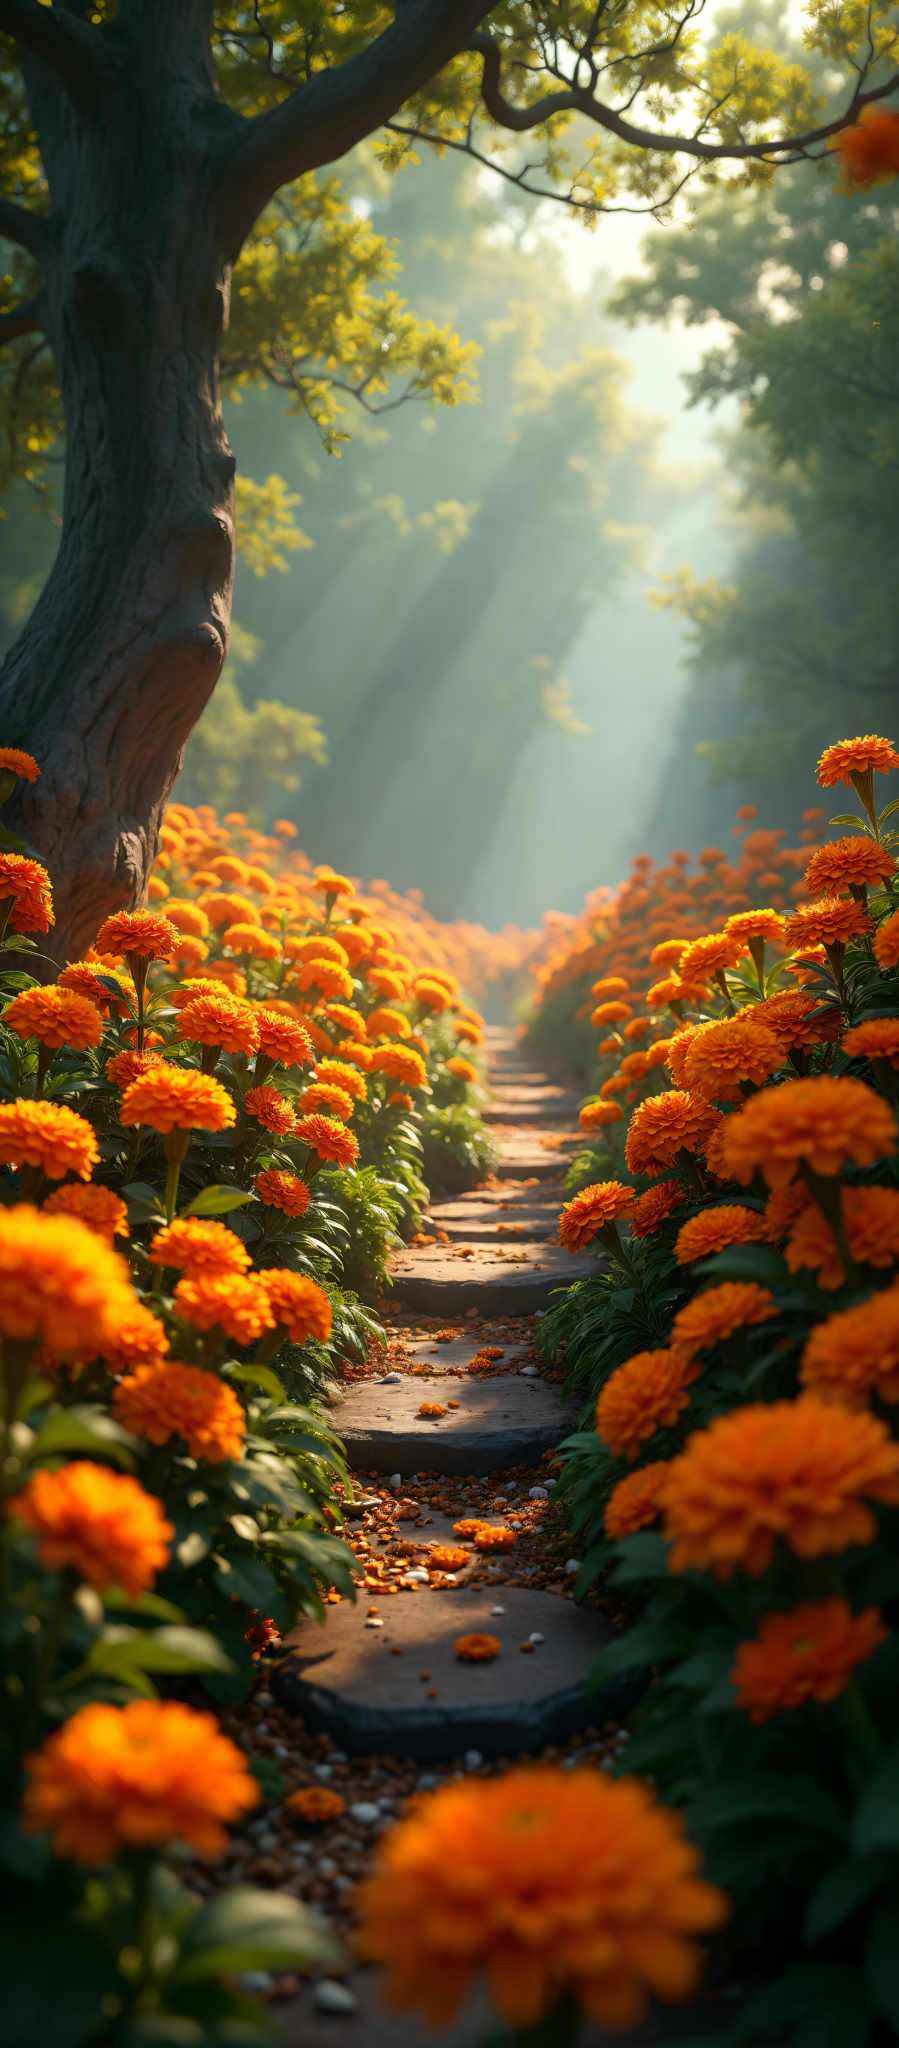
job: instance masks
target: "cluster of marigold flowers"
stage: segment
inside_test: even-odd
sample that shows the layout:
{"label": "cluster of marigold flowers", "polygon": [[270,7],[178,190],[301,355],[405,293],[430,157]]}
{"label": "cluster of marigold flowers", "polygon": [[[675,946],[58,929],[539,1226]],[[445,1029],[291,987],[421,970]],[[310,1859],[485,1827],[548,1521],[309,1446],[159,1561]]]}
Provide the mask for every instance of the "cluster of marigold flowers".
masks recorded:
{"label": "cluster of marigold flowers", "polygon": [[[559,1239],[573,1251],[594,1244],[627,1259],[627,1238],[664,1238],[676,1265],[697,1287],[656,1347],[636,1353],[611,1373],[598,1396],[595,1428],[610,1454],[633,1467],[615,1485],[605,1509],[605,1534],[614,1541],[658,1524],[668,1544],[669,1569],[759,1578],[784,1554],[804,1562],[875,1542],[878,1507],[899,1505],[899,1449],[891,1412],[899,1400],[899,1195],[890,1172],[898,1138],[899,1016],[889,1009],[892,974],[899,964],[899,913],[892,907],[896,862],[878,823],[874,778],[899,766],[892,742],[869,734],[826,749],[818,769],[821,786],[853,785],[871,830],[828,842],[804,855],[803,902],[792,911],[737,907],[716,931],[658,941],[649,965],[668,969],[665,982],[642,991],[645,1013],[637,1018],[634,977],[597,987],[599,1028],[639,1021],[652,1056],[653,1088],[624,1115],[613,1090],[600,1097],[596,1125],[621,1120],[628,1179],[606,1180],[581,1190],[562,1210]],[[739,1645],[732,1674],[738,1703],[754,1721],[839,1694],[887,1634],[878,1609],[856,1614],[836,1596],[767,1617],[754,1640]],[[813,1294],[797,1354],[794,1398],[748,1400],[690,1433],[694,1390],[709,1388],[721,1366],[743,1372],[768,1350],[797,1352],[773,1290],[753,1279],[704,1279],[701,1262],[731,1248],[758,1244],[779,1250],[789,1270],[826,1293],[846,1290],[831,1313],[820,1313]],[[873,1014],[849,1028],[843,1008],[862,968],[878,992]],[[669,1456],[653,1455],[661,1431],[678,1446]],[[769,993],[771,959],[783,963]]]}

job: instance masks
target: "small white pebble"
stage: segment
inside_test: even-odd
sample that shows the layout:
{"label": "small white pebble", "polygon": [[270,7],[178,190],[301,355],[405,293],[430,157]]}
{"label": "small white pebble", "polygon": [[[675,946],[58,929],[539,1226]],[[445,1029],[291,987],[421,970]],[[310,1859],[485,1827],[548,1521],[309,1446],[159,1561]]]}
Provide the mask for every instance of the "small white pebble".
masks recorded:
{"label": "small white pebble", "polygon": [[518,1376],[527,1377],[534,1377],[539,1376],[539,1368],[533,1365],[526,1365],[518,1369]]}
{"label": "small white pebble", "polygon": [[339,1867],[336,1861],[330,1857],[324,1857],[319,1859],[315,1867],[318,1873],[323,1877],[327,1879],[333,1878],[337,1874]]}
{"label": "small white pebble", "polygon": [[375,1617],[366,1617],[364,1627],[371,1629],[378,1629],[383,1628],[384,1624],[382,1619]]}
{"label": "small white pebble", "polygon": [[263,1993],[269,1991],[273,1987],[274,1977],[267,1971],[252,1971],[244,1973],[241,1978],[241,1982],[244,1988],[252,1992]]}
{"label": "small white pebble", "polygon": [[436,1789],[442,1781],[440,1775],[426,1772],[422,1774],[417,1782],[416,1790],[428,1791]]}
{"label": "small white pebble", "polygon": [[268,1725],[264,1720],[256,1724],[255,1730],[255,1734],[260,1736],[268,1734],[269,1730]]}
{"label": "small white pebble", "polygon": [[289,1747],[283,1743],[275,1743],[273,1753],[277,1758],[282,1759],[288,1757],[290,1753]]}
{"label": "small white pebble", "polygon": [[313,1766],[315,1777],[324,1783],[332,1777],[332,1765],[329,1763],[319,1763]]}
{"label": "small white pebble", "polygon": [[415,1568],[406,1572],[401,1578],[399,1583],[405,1587],[429,1584],[429,1575],[427,1570],[423,1568]]}
{"label": "small white pebble", "polygon": [[491,1610],[491,1615],[496,1617],[504,1615],[506,1610],[503,1605],[494,1605]]}
{"label": "small white pebble", "polygon": [[313,2001],[317,2010],[325,2013],[347,2015],[355,2012],[358,2006],[358,1999],[348,1986],[333,1980],[322,1979],[315,1987]]}
{"label": "small white pebble", "polygon": [[565,1568],[565,1572],[572,1575],[577,1573],[581,1567],[581,1560],[573,1558],[566,1561]]}
{"label": "small white pebble", "polygon": [[349,1806],[348,1811],[349,1818],[357,1824],[364,1826],[374,1826],[380,1818],[379,1807],[374,1802],[360,1801]]}
{"label": "small white pebble", "polygon": [[383,1386],[393,1385],[402,1383],[403,1376],[395,1372],[391,1372],[381,1377],[379,1384]]}
{"label": "small white pebble", "polygon": [[465,1753],[464,1760],[465,1766],[467,1770],[472,1771],[479,1769],[483,1764],[484,1760],[482,1753],[476,1749],[471,1749]]}
{"label": "small white pebble", "polygon": [[528,1639],[532,1644],[537,1645],[544,1643],[545,1637],[541,1632],[532,1632]]}
{"label": "small white pebble", "polygon": [[529,1489],[529,1498],[535,1500],[544,1500],[548,1498],[547,1488],[541,1486],[537,1486]]}
{"label": "small white pebble", "polygon": [[273,1695],[268,1691],[261,1691],[256,1694],[254,1704],[261,1708],[266,1709],[274,1704]]}
{"label": "small white pebble", "polygon": [[402,1476],[400,1473],[391,1474],[388,1484],[394,1487],[399,1487],[402,1483]]}

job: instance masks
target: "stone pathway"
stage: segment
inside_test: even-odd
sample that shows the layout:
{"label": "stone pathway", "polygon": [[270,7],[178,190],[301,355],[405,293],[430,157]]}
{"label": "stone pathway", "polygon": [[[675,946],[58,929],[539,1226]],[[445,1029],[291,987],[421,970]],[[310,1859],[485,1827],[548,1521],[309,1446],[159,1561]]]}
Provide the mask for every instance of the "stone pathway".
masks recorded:
{"label": "stone pathway", "polygon": [[[618,1720],[634,1696],[622,1681],[590,1696],[585,1685],[597,1651],[612,1633],[614,1618],[596,1604],[574,1605],[572,1541],[551,1509],[556,1446],[575,1420],[556,1377],[533,1350],[533,1317],[547,1307],[553,1288],[597,1268],[594,1259],[570,1257],[554,1242],[566,1161],[577,1147],[576,1098],[529,1067],[510,1031],[490,1030],[488,1051],[499,1165],[484,1185],[431,1209],[419,1240],[394,1259],[389,1348],[351,1378],[329,1417],[344,1441],[358,1489],[345,1532],[359,1559],[359,1599],[329,1605],[324,1626],[307,1621],[293,1631],[242,1721],[242,1738],[281,1772],[288,1790],[327,1783],[345,1799],[345,1813],[323,1828],[297,1826],[276,1801],[236,1839],[227,1876],[286,1889],[342,1925],[353,1885],[408,1796],[453,1774],[495,1775],[525,1755],[546,1754],[565,1765],[613,1763],[628,1739]],[[445,2034],[383,2013],[372,1972],[353,1970],[334,1985],[272,1985],[284,2048],[471,2048],[490,2031],[490,2015],[476,2001]],[[457,1635],[493,1633],[503,1647],[491,1662],[465,1664],[453,1654]],[[501,1547],[480,1551],[453,1528],[472,1517],[491,1526]],[[669,2039],[669,2022],[628,2037],[640,2044]],[[465,1562],[441,1563],[435,1544],[465,1549]],[[585,2027],[582,2048],[612,2048],[611,2039]]]}

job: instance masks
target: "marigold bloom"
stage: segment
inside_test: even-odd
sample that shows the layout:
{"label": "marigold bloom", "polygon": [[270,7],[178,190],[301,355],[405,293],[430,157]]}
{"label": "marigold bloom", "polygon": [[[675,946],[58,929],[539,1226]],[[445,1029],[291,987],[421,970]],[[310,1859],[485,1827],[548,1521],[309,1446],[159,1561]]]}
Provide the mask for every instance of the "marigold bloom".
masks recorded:
{"label": "marigold bloom", "polygon": [[97,952],[147,960],[163,957],[172,951],[178,940],[178,931],[168,917],[152,911],[119,912],[107,918],[97,934],[94,944]]}
{"label": "marigold bloom", "polygon": [[[866,189],[899,175],[899,115],[893,110],[880,106],[869,105],[865,107],[857,123],[841,131],[836,139],[847,184],[860,189]],[[846,780],[835,775],[831,780]],[[828,753],[835,753],[839,749],[831,748]],[[844,747],[852,743],[842,742]]]}
{"label": "marigold bloom", "polygon": [[0,906],[8,902],[13,903],[9,918],[9,927],[18,933],[46,932],[55,921],[49,875],[41,864],[25,856],[3,852],[0,856]]}
{"label": "marigold bloom", "polygon": [[429,1545],[427,1560],[429,1569],[453,1573],[460,1571],[472,1563],[471,1552],[461,1547],[443,1543]]}
{"label": "marigold bloom", "polygon": [[632,1233],[635,1237],[642,1238],[652,1235],[685,1199],[684,1190],[677,1179],[669,1179],[647,1190],[636,1199],[629,1220]]}
{"label": "marigold bloom", "polygon": [[[132,1296],[115,1319],[112,1329],[102,1340],[99,1354],[113,1373],[122,1373],[134,1370],[139,1365],[154,1364],[164,1357],[169,1348],[169,1340],[162,1322],[136,1296]],[[97,1335],[85,1345],[80,1355],[83,1362],[98,1354]]]}
{"label": "marigold bloom", "polygon": [[736,966],[744,950],[742,942],[730,929],[693,939],[685,948],[679,963],[679,974],[682,981],[689,985],[701,985],[714,975]]}
{"label": "marigold bloom", "polygon": [[839,783],[850,784],[856,775],[866,775],[875,770],[886,773],[899,764],[899,756],[890,740],[874,735],[866,735],[836,743],[825,749],[818,762],[817,779],[823,787],[832,787]]}
{"label": "marigold bloom", "polygon": [[594,1101],[583,1106],[579,1112],[579,1121],[581,1128],[590,1131],[623,1120],[624,1113],[620,1105],[614,1102]]}
{"label": "marigold bloom", "polygon": [[857,1666],[866,1661],[888,1636],[880,1611],[874,1607],[855,1616],[843,1597],[804,1602],[788,1613],[766,1615],[754,1640],[738,1644],[732,1675],[739,1705],[748,1711],[751,1722],[761,1724],[777,1714],[803,1706],[812,1700],[828,1703],[847,1687]]}
{"label": "marigold bloom", "polygon": [[691,1367],[698,1354],[726,1342],[737,1330],[761,1323],[777,1315],[777,1306],[769,1290],[753,1282],[725,1282],[701,1293],[683,1307],[673,1319],[670,1347],[687,1369],[687,1377],[694,1377]]}
{"label": "marigold bloom", "polygon": [[895,911],[878,927],[873,944],[875,956],[882,970],[887,971],[899,965],[899,911]]}
{"label": "marigold bloom", "polygon": [[246,1112],[270,1131],[282,1136],[292,1129],[295,1119],[295,1107],[272,1086],[261,1086],[248,1091],[244,1103]]}
{"label": "marigold bloom", "polygon": [[646,1000],[650,1008],[657,1010],[688,1000],[689,991],[681,981],[679,975],[675,974],[664,978],[651,985],[646,994]]}
{"label": "marigold bloom", "polygon": [[456,1639],[453,1646],[455,1654],[461,1661],[470,1662],[491,1661],[501,1650],[501,1641],[494,1636],[484,1633],[469,1633]]}
{"label": "marigold bloom", "polygon": [[9,1504],[11,1518],[39,1536],[38,1557],[49,1569],[72,1569],[83,1582],[102,1591],[119,1586],[133,1598],[150,1589],[168,1561],[173,1525],[165,1519],[162,1505],[133,1478],[81,1459],[53,1471],[39,1470]]}
{"label": "marigold bloom", "polygon": [[359,1011],[348,1005],[336,1002],[324,1004],[324,1014],[328,1020],[342,1031],[349,1034],[354,1041],[361,1043],[365,1040],[366,1025],[365,1020]]}
{"label": "marigold bloom", "polygon": [[287,1016],[267,1005],[256,1005],[253,1012],[258,1030],[258,1049],[261,1056],[285,1067],[312,1065],[314,1057],[312,1044],[308,1032],[298,1020]]}
{"label": "marigold bloom", "polygon": [[445,1062],[446,1070],[456,1079],[468,1084],[476,1084],[479,1077],[476,1069],[471,1062],[459,1056],[452,1056]]}
{"label": "marigold bloom", "polygon": [[893,1067],[899,1067],[899,1017],[884,1017],[865,1021],[849,1030],[842,1040],[842,1050],[852,1058],[864,1058],[871,1061],[883,1060]]}
{"label": "marigold bloom", "polygon": [[626,1002],[613,1000],[600,1003],[591,1012],[590,1019],[591,1025],[597,1029],[626,1020],[633,1014],[633,1006]]}
{"label": "marigold bloom", "polygon": [[874,931],[874,923],[864,906],[853,898],[830,896],[799,907],[786,920],[785,943],[790,950],[805,953],[815,945],[843,946],[852,938],[865,936]]}
{"label": "marigold bloom", "polygon": [[545,2018],[566,1990],[599,2027],[625,2031],[640,2023],[652,1996],[671,2002],[687,2000],[697,1990],[702,1962],[695,1936],[720,1924],[728,1914],[724,1894],[700,1880],[698,1853],[686,1839],[680,1817],[657,1806],[650,1790],[636,1779],[615,1781],[591,1767],[570,1773],[544,1765],[528,1765],[491,1781],[450,1782],[421,1802],[381,1840],[375,1869],[356,1895],[362,1926],[357,1946],[364,1958],[386,1965],[385,1999],[392,2008],[419,2007],[432,2027],[449,2024],[477,1975],[486,1973],[493,2005],[512,2028],[529,2029]]}
{"label": "marigold bloom", "polygon": [[288,935],[288,940],[285,944],[285,951],[289,957],[296,960],[329,959],[343,967],[347,966],[347,956],[343,944],[334,936],[323,934],[302,937]]}
{"label": "marigold bloom", "polygon": [[699,1028],[697,1024],[689,1024],[681,1027],[668,1038],[664,1062],[668,1069],[676,1088],[686,1087],[685,1074],[686,1056]]}
{"label": "marigold bloom", "polygon": [[723,1580],[741,1569],[756,1577],[769,1568],[779,1540],[800,1558],[839,1553],[853,1545],[871,1543],[877,1531],[869,1501],[899,1505],[899,1448],[877,1417],[822,1403],[806,1395],[797,1400],[747,1406],[715,1419],[707,1429],[692,1436],[671,1467],[664,1498],[665,1533],[672,1546],[669,1561],[671,1570],[707,1569]]}
{"label": "marigold bloom", "polygon": [[431,1418],[436,1418],[445,1414],[448,1411],[445,1405],[438,1403],[425,1401],[419,1404],[418,1413],[421,1417]]}
{"label": "marigold bloom", "polygon": [[129,1230],[126,1203],[111,1190],[99,1184],[69,1183],[55,1190],[43,1201],[42,1214],[64,1214],[76,1217],[90,1229],[112,1245],[116,1236],[129,1237]]}
{"label": "marigold bloom", "polygon": [[354,1165],[358,1156],[358,1141],[353,1133],[349,1131],[341,1124],[318,1114],[313,1114],[297,1120],[293,1134],[294,1139],[308,1146],[319,1158],[344,1166]]}
{"label": "marigold bloom", "polygon": [[394,1008],[387,1006],[379,1006],[371,1011],[365,1023],[366,1036],[370,1039],[382,1037],[391,1038],[402,1038],[410,1035],[411,1027],[405,1016]]}
{"label": "marigold bloom", "polygon": [[605,996],[611,997],[620,994],[627,995],[629,986],[628,981],[621,975],[604,976],[591,985],[591,994],[598,998]]}
{"label": "marigold bloom", "polygon": [[612,1452],[631,1461],[637,1456],[640,1446],[662,1426],[672,1427],[689,1402],[682,1360],[666,1349],[640,1351],[611,1373],[598,1398],[595,1421],[597,1433]]}
{"label": "marigold bloom", "polygon": [[652,949],[649,956],[650,966],[677,966],[682,956],[688,941],[684,939],[670,938],[657,943]]}
{"label": "marigold bloom", "polygon": [[192,999],[180,1012],[178,1027],[179,1038],[201,1045],[215,1047],[230,1054],[240,1054],[250,1057],[259,1049],[259,1028],[257,1018],[249,1004],[232,996],[225,988],[210,988]]}
{"label": "marigold bloom", "polygon": [[364,1101],[367,1097],[367,1086],[361,1074],[352,1065],[341,1060],[326,1058],[318,1062],[316,1073],[316,1079],[319,1084],[327,1083],[337,1085],[356,1101]]}
{"label": "marigold bloom", "polygon": [[36,1339],[56,1359],[86,1352],[92,1358],[100,1353],[128,1305],[136,1302],[125,1261],[79,1219],[65,1215],[48,1215],[27,1204],[0,1210],[0,1333],[14,1339]]}
{"label": "marigold bloom", "polygon": [[504,1551],[512,1548],[517,1540],[516,1531],[505,1525],[495,1526],[482,1521],[475,1529],[472,1540],[477,1551],[487,1554]]}
{"label": "marigold bloom", "polygon": [[609,1224],[629,1214],[635,1199],[634,1190],[619,1181],[611,1181],[592,1185],[580,1191],[561,1211],[558,1232],[559,1241],[572,1254],[590,1243],[597,1234]]}
{"label": "marigold bloom", "polygon": [[341,1794],[322,1784],[303,1788],[288,1796],[284,1803],[285,1810],[292,1819],[315,1825],[342,1817],[346,1809],[345,1802]]}
{"label": "marigold bloom", "polygon": [[376,1048],[373,1053],[373,1070],[401,1082],[407,1087],[418,1089],[427,1086],[427,1068],[424,1060],[418,1052],[409,1046],[393,1044]]}
{"label": "marigold bloom", "polygon": [[270,1311],[275,1323],[286,1332],[292,1342],[301,1345],[312,1339],[325,1343],[330,1336],[332,1324],[331,1302],[325,1290],[309,1277],[283,1268],[261,1269],[255,1276],[264,1289]]}
{"label": "marigold bloom", "polygon": [[300,1097],[297,1106],[300,1114],[308,1114],[319,1111],[343,1121],[350,1120],[354,1110],[354,1101],[348,1091],[333,1083],[320,1083],[316,1081],[306,1088]]}
{"label": "marigold bloom", "polygon": [[41,1168],[47,1178],[61,1179],[70,1172],[86,1182],[100,1159],[97,1141],[90,1123],[67,1107],[44,1101],[20,1099],[0,1106],[0,1163],[21,1167],[27,1165]]}
{"label": "marigold bloom", "polygon": [[157,1265],[194,1274],[198,1272],[217,1274],[245,1272],[251,1262],[246,1247],[233,1231],[215,1220],[192,1217],[178,1218],[158,1230],[150,1241],[148,1258]]}
{"label": "marigold bloom", "polygon": [[797,989],[781,991],[754,1005],[750,1014],[780,1039],[785,1051],[832,1042],[839,1038],[843,1023],[842,1013],[834,1003],[819,1005],[816,999]]}
{"label": "marigold bloom", "polygon": [[675,1163],[681,1150],[693,1153],[701,1150],[719,1121],[720,1112],[702,1096],[683,1090],[672,1090],[667,1093],[651,1097],[636,1106],[631,1119],[625,1150],[627,1164],[631,1173],[654,1175]]}
{"label": "marigold bloom", "polygon": [[684,1086],[698,1094],[728,1102],[739,1100],[744,1082],[760,1086],[776,1072],[783,1063],[782,1045],[777,1036],[750,1014],[701,1024],[693,1034],[683,1059]]}
{"label": "marigold bloom", "polygon": [[170,1701],[140,1699],[119,1707],[97,1702],[78,1709],[27,1761],[28,1782],[22,1809],[23,1826],[28,1833],[49,1833],[56,1856],[67,1857],[86,1867],[107,1865],[121,1851],[174,1840],[184,1841],[203,1857],[219,1856],[227,1845],[224,1825],[259,1804],[259,1788],[239,1748],[221,1730],[213,1715]]}
{"label": "marigold bloom", "polygon": [[0,770],[5,770],[14,776],[32,783],[38,779],[40,772],[37,761],[30,753],[17,748],[3,747],[0,751]]}
{"label": "marigold bloom", "polygon": [[732,1246],[764,1240],[768,1235],[765,1218],[757,1211],[740,1204],[721,1204],[701,1211],[682,1225],[675,1242],[674,1255],[678,1263],[687,1264],[709,1257]]}
{"label": "marigold bloom", "polygon": [[224,1086],[213,1077],[161,1061],[129,1084],[124,1093],[119,1114],[122,1125],[140,1124],[152,1127],[162,1134],[169,1134],[173,1129],[192,1130],[198,1128],[214,1131],[222,1130],[234,1124],[236,1117],[235,1105]]}
{"label": "marigold bloom", "polygon": [[[899,1188],[861,1186],[843,1188],[841,1196],[842,1212],[850,1254],[855,1264],[886,1268],[899,1264]],[[786,1249],[786,1259],[791,1272],[805,1269],[815,1271],[819,1286],[829,1289],[841,1287],[846,1276],[831,1230],[817,1204],[811,1201],[805,1206],[793,1225]]]}
{"label": "marigold bloom", "polygon": [[[104,1015],[113,1007],[121,1011],[127,1006],[128,998],[123,987],[119,1000],[102,979],[100,965],[80,961],[69,964],[60,971],[56,986],[60,989],[69,989],[85,998]],[[107,973],[107,980],[116,978]]]}
{"label": "marigold bloom", "polygon": [[166,909],[166,916],[171,923],[175,925],[179,933],[203,940],[208,936],[210,929],[210,921],[206,914],[198,905],[186,900],[169,898]]}
{"label": "marigold bloom", "polygon": [[106,1063],[105,1072],[108,1079],[116,1086],[123,1090],[128,1087],[130,1083],[160,1064],[162,1058],[156,1051],[146,1049],[142,1052],[127,1049],[115,1055]]}
{"label": "marigold bloom", "polygon": [[865,1168],[895,1150],[897,1131],[894,1113],[874,1090],[852,1077],[824,1075],[791,1081],[761,1092],[727,1119],[721,1147],[728,1176],[746,1185],[759,1170],[773,1189],[791,1181],[803,1166],[822,1176],[837,1175],[848,1162]]}
{"label": "marigold bloom", "polygon": [[353,992],[353,982],[347,970],[334,961],[322,958],[299,962],[292,972],[292,979],[301,991],[314,990],[329,998],[350,998]]}
{"label": "marigold bloom", "polygon": [[453,1534],[468,1539],[473,1538],[483,1527],[488,1526],[476,1517],[464,1518],[453,1524]]}
{"label": "marigold bloom", "polygon": [[215,1270],[193,1267],[175,1288],[174,1301],[176,1312],[199,1330],[218,1328],[238,1343],[246,1344],[254,1341],[276,1321],[269,1305],[268,1291],[257,1273]]}
{"label": "marigold bloom", "polygon": [[856,1407],[865,1405],[872,1391],[889,1404],[899,1403],[899,1286],[893,1285],[869,1297],[866,1301],[829,1316],[813,1329],[805,1344],[800,1364],[800,1384],[817,1398]]}
{"label": "marigold bloom", "polygon": [[327,896],[352,895],[356,894],[354,882],[328,868],[319,868],[316,872],[311,884],[312,888]]}
{"label": "marigold bloom", "polygon": [[223,932],[222,943],[232,951],[243,957],[274,961],[282,957],[280,940],[257,923],[239,922],[229,925]]}
{"label": "marigold bloom", "polygon": [[784,928],[784,918],[772,908],[759,908],[736,912],[726,919],[724,929],[726,934],[747,946],[755,939],[779,946],[783,944]]}
{"label": "marigold bloom", "polygon": [[604,1518],[604,1531],[609,1540],[619,1540],[657,1521],[662,1510],[662,1491],[669,1468],[668,1460],[659,1460],[646,1465],[628,1474],[618,1482],[607,1502]]}
{"label": "marigold bloom", "polygon": [[211,926],[217,930],[222,930],[236,922],[259,923],[259,912],[252,900],[242,895],[225,892],[216,889],[200,897],[199,906],[209,920]]}
{"label": "marigold bloom", "polygon": [[300,1217],[306,1213],[310,1200],[310,1191],[307,1183],[296,1175],[275,1169],[266,1169],[255,1178],[254,1187],[261,1200],[265,1205],[279,1208],[284,1213],[293,1217]]}
{"label": "marigold bloom", "polygon": [[52,985],[25,990],[13,998],[3,1014],[3,1023],[23,1039],[35,1039],[52,1051],[65,1047],[82,1050],[98,1045],[102,1037],[103,1025],[99,1010],[86,997],[71,990]]}
{"label": "marigold bloom", "polygon": [[117,1420],[130,1432],[159,1446],[178,1435],[186,1441],[191,1457],[211,1463],[241,1458],[247,1418],[235,1391],[212,1373],[174,1360],[164,1359],[139,1365],[118,1383],[113,1393],[113,1411]]}
{"label": "marigold bloom", "polygon": [[896,862],[885,849],[866,836],[854,835],[831,842],[820,848],[812,855],[805,872],[805,886],[812,897],[831,897],[846,889],[860,889],[879,886],[896,871]]}

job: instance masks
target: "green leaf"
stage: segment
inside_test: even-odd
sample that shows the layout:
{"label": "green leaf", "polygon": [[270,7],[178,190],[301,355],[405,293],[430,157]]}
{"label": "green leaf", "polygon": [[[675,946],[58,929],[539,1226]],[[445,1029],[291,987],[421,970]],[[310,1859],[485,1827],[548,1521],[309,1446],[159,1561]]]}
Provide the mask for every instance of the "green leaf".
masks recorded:
{"label": "green leaf", "polygon": [[339,1966],[343,1957],[333,1938],[321,1930],[298,1903],[281,1894],[273,1894],[238,1886],[218,1895],[199,1909],[183,1935],[180,1959],[171,1979],[177,1985],[228,1971],[271,1970]]}
{"label": "green leaf", "polygon": [[792,1819],[798,1828],[825,1833],[844,1839],[847,1819],[837,1801],[814,1778],[805,1778],[796,1773],[787,1778],[771,1773],[759,1773],[727,1779],[703,1792],[692,1802],[689,1817],[690,1830],[701,1836],[719,1829],[765,1819]]}
{"label": "green leaf", "polygon": [[134,1440],[107,1414],[97,1407],[80,1404],[69,1408],[56,1410],[38,1429],[29,1452],[29,1462],[63,1453],[93,1451],[114,1462],[131,1468],[134,1464]]}
{"label": "green leaf", "polygon": [[895,1850],[899,1842],[899,1743],[896,1743],[883,1763],[867,1780],[860,1797],[853,1817],[851,1834],[852,1846],[856,1856],[862,1857],[880,1850]]}
{"label": "green leaf", "polygon": [[870,1893],[891,1877],[891,1860],[886,1854],[875,1857],[851,1860],[839,1864],[829,1871],[816,1888],[807,1904],[804,1927],[805,1940],[811,1944],[821,1939],[844,1921]]}
{"label": "green leaf", "polygon": [[667,1546],[662,1536],[654,1531],[642,1531],[620,1540],[614,1569],[611,1576],[616,1584],[639,1582],[654,1578],[662,1578],[668,1575]]}
{"label": "green leaf", "polygon": [[175,1545],[173,1554],[177,1563],[184,1569],[189,1569],[201,1561],[208,1553],[211,1546],[209,1536],[198,1530],[192,1530]]}
{"label": "green leaf", "polygon": [[260,1560],[242,1555],[235,1560],[218,1554],[213,1560],[213,1576],[216,1585],[226,1598],[238,1601],[243,1607],[271,1617],[279,1628],[287,1624],[288,1616],[286,1602],[271,1572]]}
{"label": "green leaf", "polygon": [[225,1376],[240,1383],[257,1387],[279,1404],[286,1401],[286,1389],[276,1374],[267,1366],[230,1362],[225,1369]]}
{"label": "green leaf", "polygon": [[589,1684],[591,1689],[624,1671],[679,1655],[689,1647],[691,1638],[686,1630],[660,1623],[647,1622],[632,1628],[601,1651],[591,1670]]}
{"label": "green leaf", "polygon": [[891,2023],[893,2029],[899,2028],[899,1900],[893,1898],[882,1903],[874,1914],[867,1945],[866,1957],[868,1981],[876,2007]]}
{"label": "green leaf", "polygon": [[862,1971],[850,1965],[801,1962],[789,1969],[782,1978],[748,2001],[735,2017],[732,2035],[733,2043],[760,2042],[767,2048],[772,2039],[788,2042],[790,2048],[868,2048],[871,2014]]}
{"label": "green leaf", "polygon": [[143,1631],[123,1626],[108,1629],[90,1646],[85,1666],[92,1674],[129,1681],[136,1675],[152,1672],[231,1672],[234,1666],[213,1636],[204,1630],[172,1625],[153,1631]]}
{"label": "green leaf", "polygon": [[231,1188],[224,1184],[211,1184],[200,1192],[182,1213],[186,1216],[205,1217],[213,1217],[226,1214],[254,1200],[253,1192]]}
{"label": "green leaf", "polygon": [[95,2039],[103,2000],[118,1990],[114,1955],[90,1933],[44,1911],[30,1916],[7,1911],[0,1938],[0,1973],[3,1983],[3,2048],[78,2048]]}
{"label": "green leaf", "polygon": [[232,1514],[227,1518],[229,1525],[239,1539],[244,1542],[255,1543],[261,1534],[259,1524],[251,1516],[243,1514]]}
{"label": "green leaf", "polygon": [[149,1184],[141,1181],[137,1181],[128,1184],[121,1189],[122,1196],[131,1208],[164,1215],[164,1207],[160,1193]]}

